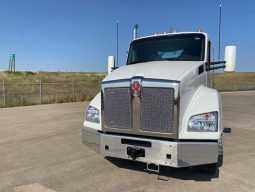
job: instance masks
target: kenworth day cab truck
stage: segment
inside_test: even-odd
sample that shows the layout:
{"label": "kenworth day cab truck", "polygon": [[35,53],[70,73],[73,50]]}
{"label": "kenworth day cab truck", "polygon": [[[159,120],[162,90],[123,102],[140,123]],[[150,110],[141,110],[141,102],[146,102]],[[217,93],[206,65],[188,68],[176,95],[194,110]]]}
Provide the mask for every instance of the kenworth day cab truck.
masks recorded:
{"label": "kenworth day cab truck", "polygon": [[223,131],[222,120],[221,98],[217,90],[209,88],[209,71],[220,68],[225,68],[225,71],[234,71],[236,59],[236,46],[229,46],[225,47],[225,61],[211,62],[211,43],[206,33],[200,32],[172,32],[137,38],[137,27],[134,27],[134,39],[130,45],[126,65],[116,69],[113,56],[108,57],[108,74],[101,83],[101,92],[97,94],[88,107],[82,132],[82,140],[87,146],[105,156],[138,161],[146,163],[148,171],[159,171],[161,166],[168,166],[177,168],[201,165],[210,173],[216,172],[223,159],[222,135]]}

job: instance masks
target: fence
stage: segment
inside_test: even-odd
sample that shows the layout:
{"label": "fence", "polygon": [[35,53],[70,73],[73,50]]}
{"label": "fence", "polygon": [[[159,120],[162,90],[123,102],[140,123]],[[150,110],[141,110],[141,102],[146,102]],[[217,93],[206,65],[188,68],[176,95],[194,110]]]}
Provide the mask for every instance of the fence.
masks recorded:
{"label": "fence", "polygon": [[1,89],[0,94],[0,107],[8,107],[19,106],[40,104],[69,102],[91,100],[100,90],[98,85],[93,84],[86,82],[73,82],[75,81],[67,82],[43,82],[41,79],[36,82],[32,83],[19,83],[7,82],[3,80],[0,84]]}
{"label": "fence", "polygon": [[[102,78],[94,78],[96,79],[91,78],[83,81],[48,82],[48,80],[39,79],[37,80],[15,80],[11,79],[8,81],[4,81],[0,82],[0,107],[8,107],[30,105],[52,103],[57,103],[79,101],[83,101],[90,100],[100,91],[99,84]],[[255,74],[251,73],[251,74],[246,73],[240,74],[217,74],[214,79],[214,87],[219,91],[234,91],[251,90],[255,90]],[[212,85],[212,76],[211,79],[211,87]]]}
{"label": "fence", "polygon": [[209,76],[210,82],[210,86],[215,88],[216,89],[221,92],[228,91],[244,91],[255,90],[255,73],[222,73],[220,74],[216,74],[213,78],[213,76],[211,73]]}

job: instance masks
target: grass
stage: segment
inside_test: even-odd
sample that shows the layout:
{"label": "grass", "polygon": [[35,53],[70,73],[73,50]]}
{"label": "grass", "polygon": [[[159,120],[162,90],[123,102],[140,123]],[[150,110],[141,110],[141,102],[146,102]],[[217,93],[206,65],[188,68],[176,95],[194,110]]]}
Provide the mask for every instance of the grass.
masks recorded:
{"label": "grass", "polygon": [[107,74],[103,73],[91,72],[92,73],[86,72],[39,72],[37,73],[33,72],[28,71],[24,72],[17,72],[13,73],[7,72],[0,72],[0,80],[5,80],[11,83],[12,82],[17,82],[19,81],[25,83],[30,83],[37,82],[41,79],[45,82],[63,82],[78,81],[92,83],[97,83],[102,80],[105,76]]}
{"label": "grass", "polygon": [[[241,73],[216,73],[214,79],[215,84],[215,88],[219,91],[223,92],[226,91],[240,91],[255,90],[255,72],[243,72]],[[212,82],[212,73],[210,78],[211,80]]]}
{"label": "grass", "polygon": [[[103,73],[59,72],[40,72],[36,73],[27,71],[29,72],[18,72],[14,73],[4,72],[0,72],[0,107],[4,107],[4,102],[2,84],[3,80],[5,83],[5,93],[6,95],[5,106],[8,107],[20,106],[51,103],[60,103],[82,101],[90,101],[100,90],[100,82],[107,74]],[[255,90],[255,72],[249,72],[245,73],[215,73],[214,78],[215,88],[221,91],[232,91]],[[40,100],[40,80],[42,83],[41,89],[43,94]],[[210,74],[210,78],[212,81],[212,74]]]}
{"label": "grass", "polygon": [[[32,105],[42,103],[42,104],[51,103],[60,103],[80,101],[88,101],[92,99],[100,90],[100,84],[101,80],[105,77],[105,73],[86,73],[64,72],[41,72],[37,73],[31,72],[18,72],[14,73],[4,72],[0,72],[0,107],[4,107],[4,102],[2,85],[4,80],[5,86],[5,96],[6,94],[5,105],[7,107],[19,106]],[[42,96],[40,100],[40,82],[42,82],[42,88],[41,86]]]}

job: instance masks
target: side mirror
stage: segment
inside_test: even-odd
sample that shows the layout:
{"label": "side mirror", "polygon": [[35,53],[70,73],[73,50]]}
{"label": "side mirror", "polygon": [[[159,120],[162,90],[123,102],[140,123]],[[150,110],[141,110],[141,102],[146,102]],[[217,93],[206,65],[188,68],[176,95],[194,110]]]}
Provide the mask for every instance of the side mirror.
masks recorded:
{"label": "side mirror", "polygon": [[114,56],[108,56],[108,74],[112,72],[115,68],[115,60]]}
{"label": "side mirror", "polygon": [[236,63],[236,48],[237,50],[236,46],[226,46],[225,49],[225,55],[226,67],[224,71],[227,72],[233,72],[235,71]]}

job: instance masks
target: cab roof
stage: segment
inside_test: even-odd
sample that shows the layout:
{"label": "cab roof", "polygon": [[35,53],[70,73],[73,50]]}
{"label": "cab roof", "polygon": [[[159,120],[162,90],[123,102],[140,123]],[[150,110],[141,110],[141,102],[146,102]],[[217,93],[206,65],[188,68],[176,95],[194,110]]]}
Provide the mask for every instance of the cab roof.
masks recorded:
{"label": "cab roof", "polygon": [[208,38],[208,34],[204,32],[165,32],[163,33],[156,33],[152,35],[147,36],[139,37],[133,40],[132,42],[135,41],[142,39],[157,37],[164,36],[172,36],[184,34],[201,34],[205,35],[206,38]]}

